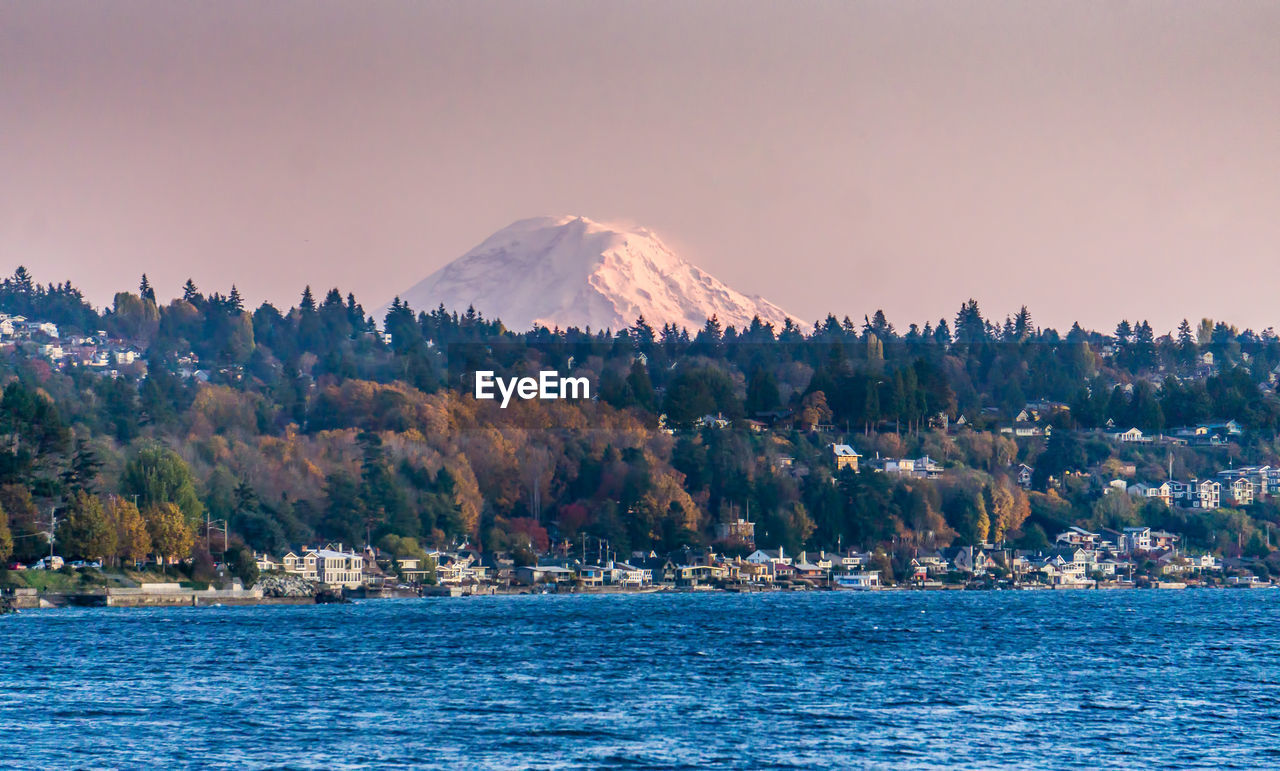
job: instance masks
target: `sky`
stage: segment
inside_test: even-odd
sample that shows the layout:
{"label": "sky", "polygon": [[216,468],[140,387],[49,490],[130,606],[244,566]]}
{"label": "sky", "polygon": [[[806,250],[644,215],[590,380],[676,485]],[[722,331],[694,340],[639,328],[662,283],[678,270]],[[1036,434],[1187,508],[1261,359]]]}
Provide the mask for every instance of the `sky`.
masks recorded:
{"label": "sky", "polygon": [[0,0],[0,271],[25,264],[40,281],[72,280],[100,307],[146,272],[162,298],[176,295],[189,276],[207,293],[237,286],[249,301],[294,304],[304,285],[342,288],[372,310],[515,220],[543,214],[570,214],[648,226],[684,257],[747,294],[761,294],[804,319],[885,312],[898,327],[948,316],[969,296],[998,319],[1026,304],[1039,326],[1113,328],[1118,319],[1149,319],[1159,333],[1205,316],[1259,329],[1280,324],[1276,295],[1280,230],[1280,2],[1145,0],[881,2],[793,0],[558,0],[347,2]]}

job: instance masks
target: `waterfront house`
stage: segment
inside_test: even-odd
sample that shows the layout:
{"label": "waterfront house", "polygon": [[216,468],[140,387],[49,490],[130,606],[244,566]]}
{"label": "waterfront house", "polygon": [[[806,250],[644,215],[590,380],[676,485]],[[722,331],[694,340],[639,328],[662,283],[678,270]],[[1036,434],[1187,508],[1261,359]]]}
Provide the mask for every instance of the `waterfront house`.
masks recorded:
{"label": "waterfront house", "polygon": [[952,547],[942,552],[943,556],[953,565],[956,571],[976,575],[981,575],[998,566],[981,547],[969,546],[961,546],[959,547]]}
{"label": "waterfront house", "polygon": [[796,572],[791,564],[779,561],[770,564],[770,568],[775,580],[785,580],[793,578]]}
{"label": "waterfront house", "polygon": [[308,556],[314,556],[316,580],[327,585],[351,588],[358,587],[364,583],[364,557],[354,550],[348,551],[342,550],[342,543],[335,548],[328,547],[311,552]]}
{"label": "waterfront house", "polygon": [[835,584],[838,588],[857,590],[875,590],[881,588],[880,571],[876,570],[871,570],[839,575],[835,579]]}
{"label": "waterfront house", "polygon": [[628,563],[622,563],[610,562],[605,565],[605,579],[608,584],[622,587],[637,588],[649,585],[653,582],[651,569],[634,566]]}
{"label": "waterfront house", "polygon": [[254,555],[256,566],[260,573],[276,572],[284,569],[282,564],[268,554],[255,552]]}
{"label": "waterfront house", "polygon": [[780,562],[784,564],[790,564],[793,558],[786,556],[784,547],[780,547],[775,550],[756,550],[746,557],[747,561],[759,564],[768,564],[776,562]]}
{"label": "waterfront house", "polygon": [[281,560],[285,572],[298,575],[305,579],[313,581],[317,580],[317,573],[316,556],[314,551],[303,549],[303,554],[299,555],[292,551],[285,554]]}
{"label": "waterfront house", "polygon": [[605,568],[597,565],[579,565],[575,571],[575,576],[576,580],[586,586],[603,586],[604,582]]}
{"label": "waterfront house", "polygon": [[768,564],[754,563],[744,560],[738,560],[738,574],[740,580],[756,584],[768,584],[773,582],[774,577]]}
{"label": "waterfront house", "polygon": [[803,561],[798,561],[793,565],[795,572],[795,576],[799,578],[813,580],[820,580],[826,578],[829,569],[825,569],[815,564]]}
{"label": "waterfront house", "polygon": [[516,566],[515,571],[515,577],[517,581],[526,585],[571,583],[573,576],[573,571],[566,567],[554,565],[546,565],[544,566]]}
{"label": "waterfront house", "polygon": [[936,551],[917,554],[912,560],[912,565],[924,567],[930,576],[935,576],[947,573],[951,570],[951,566],[941,552]]}
{"label": "waterfront house", "polygon": [[724,568],[717,565],[704,564],[700,565],[679,565],[676,586],[690,587],[704,585],[723,578],[726,572]]}
{"label": "waterfront house", "polygon": [[425,560],[414,558],[396,558],[395,563],[400,575],[406,580],[421,583],[428,581],[434,572],[435,562],[429,557]]}

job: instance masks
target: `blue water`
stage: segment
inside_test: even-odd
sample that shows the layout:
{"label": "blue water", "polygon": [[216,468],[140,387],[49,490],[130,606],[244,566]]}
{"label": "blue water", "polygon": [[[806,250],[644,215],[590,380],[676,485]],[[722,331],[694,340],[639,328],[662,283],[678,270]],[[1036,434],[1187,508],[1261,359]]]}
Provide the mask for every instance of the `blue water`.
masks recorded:
{"label": "blue water", "polygon": [[363,768],[418,766],[630,768],[896,766],[931,767],[1280,767],[1280,590],[1172,592],[826,593],[755,595],[550,596],[373,601],[347,606],[35,611],[0,618],[0,767],[240,766],[244,767]]}

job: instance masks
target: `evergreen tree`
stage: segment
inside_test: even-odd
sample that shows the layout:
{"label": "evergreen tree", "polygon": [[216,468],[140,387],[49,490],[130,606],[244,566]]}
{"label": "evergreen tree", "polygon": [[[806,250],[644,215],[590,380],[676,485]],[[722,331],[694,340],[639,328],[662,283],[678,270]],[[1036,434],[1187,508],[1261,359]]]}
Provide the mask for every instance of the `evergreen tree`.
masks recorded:
{"label": "evergreen tree", "polygon": [[1019,341],[1023,341],[1027,339],[1031,336],[1033,330],[1032,317],[1026,305],[1022,305],[1015,317],[1014,324],[1015,335]]}

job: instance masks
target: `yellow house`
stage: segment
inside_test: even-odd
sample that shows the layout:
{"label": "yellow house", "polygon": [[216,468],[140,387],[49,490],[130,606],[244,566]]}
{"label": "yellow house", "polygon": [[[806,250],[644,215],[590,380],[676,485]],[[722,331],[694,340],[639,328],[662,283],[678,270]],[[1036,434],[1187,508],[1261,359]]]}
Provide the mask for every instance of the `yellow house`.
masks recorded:
{"label": "yellow house", "polygon": [[860,469],[858,465],[860,456],[849,444],[832,444],[831,447],[835,461],[836,468],[837,472],[850,468],[856,472]]}

